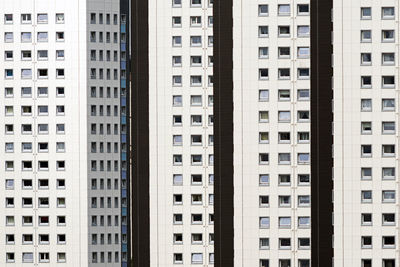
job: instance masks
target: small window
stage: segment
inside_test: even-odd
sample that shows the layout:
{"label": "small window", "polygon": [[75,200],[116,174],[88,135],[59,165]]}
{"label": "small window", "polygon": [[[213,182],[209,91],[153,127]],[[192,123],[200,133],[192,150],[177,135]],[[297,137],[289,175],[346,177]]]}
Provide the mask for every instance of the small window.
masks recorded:
{"label": "small window", "polygon": [[372,145],[361,145],[361,157],[372,157]]}
{"label": "small window", "polygon": [[261,102],[265,102],[269,101],[269,90],[259,90],[259,101]]}
{"label": "small window", "polygon": [[382,30],[382,42],[394,42],[395,40],[395,31],[393,30]]}
{"label": "small window", "polygon": [[372,16],[371,7],[362,7],[361,10],[361,19],[366,19],[368,20],[372,18]]}
{"label": "small window", "polygon": [[269,164],[269,154],[267,153],[260,153],[259,156],[259,164],[261,165],[265,165]]}
{"label": "small window", "polygon": [[371,30],[361,30],[361,42],[370,42],[372,41],[372,37]]}
{"label": "small window", "polygon": [[372,191],[368,190],[364,190],[366,191],[361,191],[361,202],[364,203],[372,203]]}
{"label": "small window", "polygon": [[12,43],[13,41],[13,33],[11,32],[5,32],[5,42],[8,43]]}
{"label": "small window", "polygon": [[12,74],[14,74],[13,69],[5,69],[5,79],[13,79],[14,75]]}
{"label": "small window", "polygon": [[297,36],[300,37],[308,37],[310,34],[310,27],[307,25],[302,25],[297,27]]}
{"label": "small window", "polygon": [[278,156],[278,164],[286,165],[290,164],[290,153],[279,153]]}
{"label": "small window", "polygon": [[387,226],[389,225],[390,226],[396,225],[395,214],[393,213],[383,213],[382,216],[382,225]]}
{"label": "small window", "polygon": [[268,80],[269,78],[269,72],[267,68],[261,68],[263,69],[259,69],[259,79],[262,80]]}
{"label": "small window", "polygon": [[63,42],[65,40],[64,33],[65,32],[56,32],[56,41],[59,42]]}
{"label": "small window", "polygon": [[278,90],[278,100],[281,101],[290,101],[290,90]]}
{"label": "small window", "polygon": [[372,168],[361,168],[361,179],[364,180],[371,180],[372,178]]}
{"label": "small window", "polygon": [[270,218],[268,217],[260,217],[259,220],[259,227],[262,229],[268,229],[270,226]]}
{"label": "small window", "polygon": [[[291,205],[291,197],[289,196],[279,196],[279,206],[282,207],[290,207]],[[289,225],[290,227],[290,224]]]}
{"label": "small window", "polygon": [[309,58],[310,56],[310,48],[308,47],[298,47],[297,51],[299,52],[297,54],[298,58]]}
{"label": "small window", "polygon": [[30,24],[31,22],[31,14],[21,14],[21,23],[24,24]]}
{"label": "small window", "polygon": [[269,143],[269,133],[267,132],[260,132],[259,135],[259,143],[262,144]]}
{"label": "small window", "polygon": [[395,11],[394,7],[382,7],[382,19],[395,19]]}
{"label": "small window", "polygon": [[290,58],[290,47],[278,47],[278,58]]}
{"label": "small window", "polygon": [[394,65],[395,63],[395,54],[393,53],[382,53],[382,65]]}
{"label": "small window", "polygon": [[180,36],[173,36],[172,39],[172,44],[174,47],[178,47],[182,46],[182,37]]}
{"label": "small window", "polygon": [[298,197],[298,206],[300,207],[305,206],[309,206],[311,204],[310,197],[309,195],[301,195],[299,196]]}
{"label": "small window", "polygon": [[382,239],[382,247],[385,248],[395,248],[395,236],[383,236]]}
{"label": "small window", "polygon": [[13,14],[6,14],[4,15],[5,19],[4,23],[7,24],[12,24],[13,22]]}
{"label": "small window", "polygon": [[299,228],[310,228],[311,224],[311,220],[310,217],[299,217],[298,220],[298,224]]}
{"label": "small window", "polygon": [[372,64],[372,60],[371,53],[361,53],[361,65],[370,65]]}
{"label": "small window", "polygon": [[269,51],[268,47],[259,47],[259,57],[260,59],[264,59],[269,58]]}
{"label": "small window", "polygon": [[180,16],[176,16],[172,17],[172,26],[175,27],[181,27],[182,25],[182,21]]}
{"label": "small window", "polygon": [[[174,253],[174,264],[183,264],[183,255],[180,253]],[[179,0],[175,0],[173,1],[177,1]]]}
{"label": "small window", "polygon": [[289,80],[290,78],[290,69],[288,68],[279,68],[278,71],[278,79],[283,80]]}
{"label": "small window", "polygon": [[298,164],[309,164],[310,162],[310,154],[308,153],[298,153]]}
{"label": "small window", "polygon": [[367,111],[370,112],[368,111],[372,111],[372,99],[361,99],[361,111],[365,111],[363,112]]}
{"label": "small window", "polygon": [[382,99],[382,111],[395,111],[395,99]]}
{"label": "small window", "polygon": [[[300,238],[299,237],[298,242],[299,249],[310,249],[311,245],[310,242],[310,238]],[[306,266],[304,265],[300,265],[299,267]],[[307,265],[308,267],[310,266],[308,265]]]}
{"label": "small window", "polygon": [[202,57],[200,56],[191,56],[191,66],[202,66]]}
{"label": "small window", "polygon": [[361,133],[364,134],[372,134],[372,122],[361,122]]}
{"label": "small window", "polygon": [[202,43],[201,36],[191,36],[190,38],[190,42],[191,46],[195,47],[200,46],[201,46]]}
{"label": "small window", "polygon": [[37,23],[43,23],[41,24],[45,23],[48,23],[48,15],[46,14],[38,14],[37,17]]}
{"label": "small window", "polygon": [[31,32],[22,32],[21,35],[21,42],[25,43],[33,41],[32,40],[32,36]]}
{"label": "small window", "polygon": [[372,224],[372,214],[370,213],[365,213],[361,214],[361,225],[366,226],[371,226]]}
{"label": "small window", "polygon": [[259,122],[262,123],[269,122],[269,112],[267,111],[259,111]]}
{"label": "small window", "polygon": [[190,19],[190,26],[193,27],[201,27],[202,23],[202,21],[201,16],[191,16]]}
{"label": "small window", "polygon": [[201,7],[201,0],[191,0],[191,7]]}
{"label": "small window", "polygon": [[382,145],[382,157],[395,157],[395,145]]}
{"label": "small window", "polygon": [[174,67],[178,67],[182,66],[182,57],[180,56],[173,56],[172,60],[173,64]]}
{"label": "small window", "polygon": [[64,13],[57,13],[56,16],[56,23],[59,24],[63,24],[65,20]]}
{"label": "small window", "polygon": [[382,88],[395,88],[395,77],[393,76],[382,76]]}
{"label": "small window", "polygon": [[309,5],[307,4],[298,4],[297,7],[297,14],[300,15],[309,15]]}
{"label": "small window", "polygon": [[386,167],[382,168],[382,179],[385,180],[394,180],[395,178],[395,168],[389,167]]}
{"label": "small window", "polygon": [[268,16],[269,12],[269,9],[268,5],[264,4],[261,5],[261,3],[258,7],[258,15],[261,16]]}
{"label": "small window", "polygon": [[310,119],[310,112],[308,111],[298,111],[298,122],[308,122]]}
{"label": "small window", "polygon": [[192,75],[191,77],[190,75],[190,85],[193,86],[201,86],[202,84],[202,76],[199,76],[195,75],[197,76]]}
{"label": "small window", "polygon": [[269,184],[269,174],[260,174],[259,177],[259,185],[262,186],[268,186]]}
{"label": "small window", "polygon": [[38,42],[47,42],[48,40],[48,33],[46,32],[38,32],[37,38]]}
{"label": "small window", "polygon": [[297,97],[299,101],[306,101],[310,100],[310,90],[308,89],[298,89],[297,93]]}
{"label": "small window", "polygon": [[309,79],[310,77],[310,69],[308,68],[298,68],[298,79]]}
{"label": "small window", "polygon": [[182,76],[178,75],[172,77],[173,82],[173,86],[182,86]]}
{"label": "small window", "polygon": [[361,239],[361,248],[366,249],[371,249],[372,247],[372,236],[362,236]]}
{"label": "small window", "polygon": [[290,26],[278,26],[278,37],[290,37]]}
{"label": "small window", "polygon": [[372,88],[372,80],[371,76],[361,76],[361,88]]}
{"label": "small window", "polygon": [[299,174],[298,177],[298,184],[301,185],[309,185],[310,183],[310,175],[308,174]]}
{"label": "small window", "polygon": [[259,37],[264,37],[264,38],[269,36],[269,30],[268,26],[259,26],[259,31],[258,29]]}
{"label": "small window", "polygon": [[[289,238],[279,238],[279,249],[290,249],[291,247],[291,239]],[[284,266],[286,266],[285,264]],[[290,266],[289,264],[288,266]],[[282,267],[282,264],[281,265]]]}
{"label": "small window", "polygon": [[48,51],[46,50],[38,50],[38,60],[47,60],[48,58]]}
{"label": "small window", "polygon": [[290,111],[278,111],[278,121],[281,122],[290,122],[291,118]]}
{"label": "small window", "polygon": [[278,7],[278,15],[283,16],[289,16],[290,14],[290,5],[288,4],[279,4]]}
{"label": "small window", "polygon": [[268,207],[269,205],[269,196],[267,195],[261,195],[263,196],[259,196],[259,203],[260,207]]}

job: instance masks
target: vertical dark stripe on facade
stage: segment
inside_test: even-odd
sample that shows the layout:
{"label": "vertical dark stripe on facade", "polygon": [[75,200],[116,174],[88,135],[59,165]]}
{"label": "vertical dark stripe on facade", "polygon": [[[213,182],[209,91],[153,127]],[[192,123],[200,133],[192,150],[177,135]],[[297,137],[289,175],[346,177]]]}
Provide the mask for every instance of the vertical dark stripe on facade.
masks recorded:
{"label": "vertical dark stripe on facade", "polygon": [[333,205],[332,200],[332,191],[333,187],[332,174],[333,161],[332,154],[332,146],[333,142],[332,129],[332,123],[333,119],[332,106],[333,93],[332,88],[332,42],[331,38],[332,26],[331,15],[332,5],[332,0],[311,0],[311,189],[312,209],[311,213],[312,267],[323,267],[332,266],[333,253],[332,242],[333,229],[332,220]]}
{"label": "vertical dark stripe on facade", "polygon": [[214,147],[215,163],[214,167],[215,177],[214,191],[215,199],[214,214],[215,212],[215,227],[214,225],[215,237],[214,250],[216,267],[234,266],[234,210],[233,153],[233,49],[233,33],[232,0],[215,0],[213,6],[214,26],[213,24],[214,36],[214,99]]}
{"label": "vertical dark stripe on facade", "polygon": [[132,256],[132,267],[150,267],[150,239],[149,186],[149,69],[148,48],[149,44],[148,39],[149,34],[148,29],[148,0],[132,0],[131,5],[131,31],[132,63],[131,67],[132,73],[131,100],[132,128],[131,126],[132,140],[132,181],[131,185],[132,207],[132,218],[131,222],[132,226],[131,246],[133,251]]}
{"label": "vertical dark stripe on facade", "polygon": [[[120,91],[121,103],[120,101],[121,109],[121,127],[125,125],[125,130],[121,130],[121,142],[120,146],[121,160],[121,181],[120,185],[121,191],[121,218],[125,218],[121,224],[121,229],[122,235],[126,236],[126,238],[121,239],[121,251],[125,256],[121,258],[122,267],[130,266],[131,253],[130,238],[131,234],[130,227],[130,219],[131,215],[130,208],[130,159],[130,122],[129,118],[130,114],[130,100],[129,98],[130,94],[129,90],[130,80],[130,68],[129,64],[130,60],[129,56],[130,54],[130,40],[129,36],[130,28],[130,20],[129,16],[130,12],[130,0],[120,0],[120,37],[124,34],[126,35],[126,39],[120,38],[120,53],[124,51],[126,55],[124,59],[122,56],[120,56],[121,70],[120,76],[121,80]],[[121,75],[123,70],[125,70],[125,76]],[[125,181],[125,187],[123,187],[122,181]],[[122,108],[125,108],[125,113],[122,112]],[[124,151],[122,145],[124,145],[125,149]]]}

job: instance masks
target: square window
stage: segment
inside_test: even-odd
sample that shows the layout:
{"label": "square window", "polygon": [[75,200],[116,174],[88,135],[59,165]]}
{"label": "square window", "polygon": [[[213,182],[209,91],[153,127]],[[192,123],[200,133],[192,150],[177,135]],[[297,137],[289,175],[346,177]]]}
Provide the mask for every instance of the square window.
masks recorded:
{"label": "square window", "polygon": [[372,111],[372,99],[361,99],[361,111]]}
{"label": "square window", "polygon": [[361,76],[361,88],[372,88],[372,80],[371,76]]}
{"label": "square window", "polygon": [[372,17],[371,7],[361,7],[361,19],[371,19]]}
{"label": "square window", "polygon": [[264,38],[268,37],[269,35],[269,30],[268,26],[259,26],[259,31],[258,29],[259,37]]}
{"label": "square window", "polygon": [[269,174],[260,174],[259,177],[259,185],[262,186],[268,186],[269,184]]}
{"label": "square window", "polygon": [[364,203],[372,203],[372,191],[368,190],[364,190],[366,191],[361,191],[361,202]]}
{"label": "square window", "polygon": [[267,47],[259,47],[259,58],[262,59],[269,58],[269,48]]}
{"label": "square window", "polygon": [[361,53],[361,65],[370,65],[372,64],[372,60],[371,53]]}
{"label": "square window", "polygon": [[279,4],[278,7],[278,15],[283,16],[289,16],[290,14],[290,5],[288,4]]}
{"label": "square window", "polygon": [[268,5],[264,4],[261,5],[261,3],[258,7],[258,15],[261,16],[268,16],[269,10]]}
{"label": "square window", "polygon": [[364,134],[372,134],[372,122],[361,122],[361,133]]}
{"label": "square window", "polygon": [[395,40],[395,31],[393,30],[382,30],[382,42],[394,42]]}
{"label": "square window", "polygon": [[372,37],[371,30],[361,30],[361,42],[370,42],[372,41]]}
{"label": "square window", "polygon": [[382,19],[394,19],[395,17],[395,11],[394,7],[382,7]]}

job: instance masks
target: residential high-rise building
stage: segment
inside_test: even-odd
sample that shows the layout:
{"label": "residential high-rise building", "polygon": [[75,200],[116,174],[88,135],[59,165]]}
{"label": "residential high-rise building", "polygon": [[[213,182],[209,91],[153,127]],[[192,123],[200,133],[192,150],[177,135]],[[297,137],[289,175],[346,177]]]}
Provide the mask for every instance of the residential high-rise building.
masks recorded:
{"label": "residential high-rise building", "polygon": [[399,56],[399,27],[398,22],[400,10],[398,1],[333,1],[333,60],[334,74],[333,78],[334,142],[334,167],[333,171],[334,185],[334,266],[359,266],[364,267],[377,266],[390,267],[399,266],[399,162]]}
{"label": "residential high-rise building", "polygon": [[129,50],[128,42],[129,2],[116,0],[64,1],[35,0],[31,1],[2,1],[0,11],[0,107],[0,212],[1,216],[0,231],[0,266],[128,266],[128,252],[129,184],[128,180],[129,164],[127,153],[129,144],[127,119],[128,113],[127,99],[129,80],[128,72]]}
{"label": "residential high-rise building", "polygon": [[148,1],[148,24],[149,38],[148,42],[149,56],[148,74],[149,78],[149,115],[149,196],[150,214],[149,218],[150,232],[150,266],[163,266],[201,264],[206,265],[213,264],[213,221],[213,185],[214,181],[213,162],[213,78],[212,74],[213,58],[212,48],[213,44],[213,24],[212,1]]}
{"label": "residential high-rise building", "polygon": [[[304,267],[319,266],[332,262],[332,209],[330,197],[332,193],[331,160],[331,96],[324,91],[331,92],[330,86],[324,88],[331,75],[331,57],[330,40],[317,25],[326,25],[325,31],[330,34],[330,5],[317,5],[317,1],[230,1],[186,0],[154,1],[132,1],[132,76],[133,181],[132,188],[132,246],[134,266],[167,266],[201,264],[205,266],[277,266],[281,267],[298,266]],[[327,49],[318,57],[312,58],[311,47],[317,51],[325,45]],[[321,73],[313,76],[311,70],[312,64],[322,66]],[[313,196],[321,205],[310,206]],[[311,33],[313,22],[315,31],[313,43]],[[318,97],[314,97],[314,107],[311,100],[313,90]],[[313,143],[312,135],[323,144]],[[326,254],[321,258],[312,251]]]}

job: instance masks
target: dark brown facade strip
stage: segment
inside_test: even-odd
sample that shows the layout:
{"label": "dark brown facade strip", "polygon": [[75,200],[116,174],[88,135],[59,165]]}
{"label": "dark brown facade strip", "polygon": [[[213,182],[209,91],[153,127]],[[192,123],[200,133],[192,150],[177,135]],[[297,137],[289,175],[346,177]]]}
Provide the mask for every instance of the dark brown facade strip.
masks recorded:
{"label": "dark brown facade strip", "polygon": [[331,38],[332,24],[331,20],[332,0],[311,0],[311,195],[312,203],[311,220],[312,258],[311,262],[313,267],[321,267],[332,266],[333,253],[332,242],[333,229],[332,220],[333,205],[331,196],[333,187],[332,174],[333,160],[331,151],[333,142],[332,129],[333,114],[331,105],[333,97],[332,84],[331,80],[333,74],[331,61],[332,49],[332,42]]}
{"label": "dark brown facade strip", "polygon": [[215,197],[215,204],[214,208],[215,218],[215,241],[214,246],[216,267],[234,266],[234,191],[233,174],[234,170],[233,165],[233,58],[233,35],[232,0],[215,0],[213,6],[214,26],[213,24],[214,34],[214,120],[214,149],[215,163],[214,167],[215,177],[214,193]]}
{"label": "dark brown facade strip", "polygon": [[131,63],[132,77],[131,95],[132,125],[132,158],[133,156],[131,193],[132,199],[132,234],[131,238],[132,254],[132,267],[150,267],[150,238],[149,187],[149,83],[148,34],[148,0],[132,0],[131,5],[132,12],[131,13],[131,31],[132,59]]}

